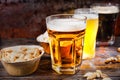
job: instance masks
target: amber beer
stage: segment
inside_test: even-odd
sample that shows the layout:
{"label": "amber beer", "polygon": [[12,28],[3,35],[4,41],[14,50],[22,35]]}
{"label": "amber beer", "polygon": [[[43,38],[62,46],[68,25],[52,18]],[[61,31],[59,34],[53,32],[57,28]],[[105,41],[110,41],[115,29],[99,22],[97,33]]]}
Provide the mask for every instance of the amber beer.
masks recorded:
{"label": "amber beer", "polygon": [[[49,36],[50,44],[51,55],[52,65],[53,71],[54,69],[57,73],[62,74],[74,74],[76,72],[76,68],[81,64],[82,58],[83,39],[85,32],[85,17],[81,19],[78,19],[72,18],[72,15],[55,15],[47,17],[47,27]],[[51,18],[55,17],[54,18],[54,19]]]}
{"label": "amber beer", "polygon": [[78,18],[80,18],[78,17],[82,15],[87,17],[86,29],[85,34],[84,44],[83,53],[83,59],[91,59],[95,57],[95,53],[96,43],[96,37],[98,29],[98,14],[94,11],[89,8],[80,8],[75,10],[75,14],[74,17]]}
{"label": "amber beer", "polygon": [[97,3],[95,4],[94,4],[91,6],[93,10],[96,10],[98,12],[99,16],[99,26],[97,36],[97,45],[99,46],[103,45],[104,46],[109,45],[113,45],[115,40],[115,34],[114,36],[115,30],[115,25],[118,13],[119,13],[119,8],[117,4],[107,3]]}

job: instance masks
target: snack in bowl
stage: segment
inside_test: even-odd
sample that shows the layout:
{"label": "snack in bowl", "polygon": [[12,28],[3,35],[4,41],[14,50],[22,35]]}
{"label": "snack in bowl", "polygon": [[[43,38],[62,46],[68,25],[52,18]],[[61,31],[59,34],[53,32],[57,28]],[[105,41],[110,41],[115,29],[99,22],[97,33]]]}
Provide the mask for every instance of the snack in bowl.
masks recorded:
{"label": "snack in bowl", "polygon": [[40,42],[40,46],[42,46],[43,47],[45,52],[48,54],[50,54],[49,39],[48,35],[47,30],[46,32],[42,34],[37,37],[37,41]]}
{"label": "snack in bowl", "polygon": [[44,52],[42,47],[34,45],[20,45],[18,46],[14,46],[1,49],[1,61],[5,69],[10,75],[15,76],[23,76],[31,74],[37,70],[40,60],[40,59]]}

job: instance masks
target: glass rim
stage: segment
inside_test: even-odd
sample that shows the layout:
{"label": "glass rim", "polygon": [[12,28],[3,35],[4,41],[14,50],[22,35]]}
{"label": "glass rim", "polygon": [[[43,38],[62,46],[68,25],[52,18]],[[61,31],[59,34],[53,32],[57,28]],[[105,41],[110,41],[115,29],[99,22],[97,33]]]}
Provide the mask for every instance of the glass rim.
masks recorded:
{"label": "glass rim", "polygon": [[[71,32],[75,31],[83,30],[87,27],[85,26],[86,24],[87,17],[85,16],[81,16],[81,18],[78,18],[74,17],[74,14],[53,14],[55,15],[51,15],[47,17],[46,18],[47,29],[58,31],[63,32],[64,31]],[[60,31],[60,28],[55,28],[55,26],[60,26],[58,27],[63,26],[65,25],[68,26],[71,26],[70,30],[68,27],[66,28],[62,27]],[[81,25],[83,26],[81,27],[80,25],[78,30],[78,24]],[[55,23],[53,23],[54,21],[55,19]],[[75,21],[75,25],[74,23]],[[77,21],[77,25],[76,23]],[[64,23],[65,21],[65,24]],[[76,29],[77,27],[77,30]]]}
{"label": "glass rim", "polygon": [[[86,13],[87,15],[87,13],[94,14],[98,14],[97,11],[96,11],[91,8],[78,8],[74,10],[74,14],[82,14]],[[80,11],[81,11],[81,12],[80,13]]]}
{"label": "glass rim", "polygon": [[118,3],[114,3],[108,2],[110,3],[105,3],[101,2],[103,3],[94,3],[89,7],[98,6],[117,6],[119,9],[119,4]]}
{"label": "glass rim", "polygon": [[[105,12],[105,11],[109,11],[110,12],[106,12],[107,13],[119,13],[120,11],[120,9],[119,4],[115,3],[109,3],[111,2],[107,3],[94,3],[89,7],[92,8],[94,11],[95,9],[98,13],[106,13]],[[104,8],[104,9],[103,10],[103,8]],[[103,12],[101,12],[101,11],[102,11]]]}
{"label": "glass rim", "polygon": [[[56,17],[57,19],[57,17],[62,19],[63,17],[63,19],[67,18],[72,18],[80,20],[86,20],[88,18],[86,16],[82,16],[81,14],[81,18],[76,18],[72,17],[74,16],[74,14],[52,14],[54,15],[50,15],[46,17],[46,21],[53,17]],[[71,16],[71,17],[70,17],[70,16]]]}

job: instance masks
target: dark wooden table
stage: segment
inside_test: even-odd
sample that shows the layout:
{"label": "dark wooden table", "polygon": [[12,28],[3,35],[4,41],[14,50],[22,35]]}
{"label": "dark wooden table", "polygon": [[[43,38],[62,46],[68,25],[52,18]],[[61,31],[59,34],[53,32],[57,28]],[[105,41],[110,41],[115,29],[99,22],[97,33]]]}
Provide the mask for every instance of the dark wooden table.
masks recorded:
{"label": "dark wooden table", "polygon": [[[19,77],[15,77],[11,76],[6,72],[1,63],[0,64],[0,80],[85,80],[87,79],[83,78],[83,75],[87,72],[91,71],[95,71],[95,70],[99,69],[104,73],[105,73],[113,80],[120,80],[120,63],[114,64],[106,64],[104,63],[105,59],[111,56],[113,56],[120,55],[119,51],[118,53],[117,50],[117,48],[120,47],[120,37],[117,37],[116,40],[115,44],[113,46],[99,47],[96,48],[96,57],[94,59],[90,60],[85,60],[82,62],[81,69],[80,71],[73,75],[60,75],[53,71],[51,67],[51,62],[50,55],[49,55],[45,53],[42,57],[41,61],[40,62],[39,69],[38,67],[37,71],[30,75],[26,76]],[[0,48],[6,47],[9,46],[24,44],[30,44],[39,45],[39,43],[37,43],[35,39],[11,39],[7,40],[3,39],[5,40],[1,40],[0,44]],[[99,80],[101,79],[96,79]]]}

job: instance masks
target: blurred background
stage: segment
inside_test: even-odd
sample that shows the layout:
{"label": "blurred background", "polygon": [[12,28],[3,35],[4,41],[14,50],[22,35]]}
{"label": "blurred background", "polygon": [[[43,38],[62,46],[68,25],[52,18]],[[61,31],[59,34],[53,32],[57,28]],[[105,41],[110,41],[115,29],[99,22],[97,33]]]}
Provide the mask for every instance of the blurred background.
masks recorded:
{"label": "blurred background", "polygon": [[[91,4],[98,2],[103,2],[108,3],[106,2],[116,3],[120,4],[120,0],[0,0],[0,38],[2,39],[25,38],[35,38],[39,35],[45,32],[46,31],[46,27],[45,20],[46,16],[53,14],[62,13],[73,13],[74,9],[79,8],[86,7],[90,7]],[[118,36],[120,36],[120,12],[117,21],[115,35]]]}

